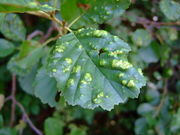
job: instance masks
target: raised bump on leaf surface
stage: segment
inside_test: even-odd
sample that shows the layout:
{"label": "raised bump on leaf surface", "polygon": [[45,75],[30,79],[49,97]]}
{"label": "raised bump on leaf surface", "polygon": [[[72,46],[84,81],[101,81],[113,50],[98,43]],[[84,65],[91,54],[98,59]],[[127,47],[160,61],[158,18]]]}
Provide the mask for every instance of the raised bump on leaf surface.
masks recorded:
{"label": "raised bump on leaf surface", "polygon": [[132,63],[131,65],[128,61],[118,60],[114,59],[112,62],[112,67],[118,68],[127,69],[131,67],[132,67]]}
{"label": "raised bump on leaf surface", "polygon": [[[62,42],[66,48],[61,56],[57,58],[57,53],[52,53],[50,60],[51,64],[47,64],[51,67],[49,71],[52,73],[52,69],[57,69],[58,72],[52,74],[58,83],[57,85],[59,89],[61,89],[63,95],[68,103],[72,105],[79,105],[85,108],[93,109],[99,106],[107,110],[111,110],[114,105],[125,102],[129,98],[133,98],[137,97],[140,91],[139,89],[145,84],[144,78],[139,71],[130,64],[127,59],[127,55],[130,50],[130,48],[127,43],[117,37],[105,32],[98,30],[99,37],[94,36],[95,29],[90,28],[88,29],[81,29],[74,33],[71,33],[60,38],[57,42],[57,46],[62,46]],[[57,61],[54,65],[53,60],[57,59]],[[65,46],[65,42],[69,42],[69,44]],[[109,56],[110,53],[114,56]],[[81,49],[78,48],[81,46]]]}

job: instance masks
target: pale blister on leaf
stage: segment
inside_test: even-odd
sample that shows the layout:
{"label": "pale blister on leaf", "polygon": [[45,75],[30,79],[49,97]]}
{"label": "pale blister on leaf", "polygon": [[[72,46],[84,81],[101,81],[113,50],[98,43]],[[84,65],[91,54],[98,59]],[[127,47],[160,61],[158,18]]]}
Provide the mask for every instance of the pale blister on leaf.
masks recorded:
{"label": "pale blister on leaf", "polygon": [[110,110],[116,105],[120,103],[124,103],[129,97],[134,98],[138,97],[139,92],[141,87],[145,85],[145,80],[140,69],[138,70],[134,68],[132,64],[128,62],[127,57],[130,48],[127,43],[120,39],[116,36],[111,35],[107,32],[102,30],[97,30],[89,28],[90,29],[81,29],[74,33],[69,34],[64,36],[58,40],[50,56],[47,68],[51,75],[56,79],[58,88],[60,89],[67,102],[72,105],[79,105],[85,108],[93,109],[96,107],[101,106],[103,109]]}

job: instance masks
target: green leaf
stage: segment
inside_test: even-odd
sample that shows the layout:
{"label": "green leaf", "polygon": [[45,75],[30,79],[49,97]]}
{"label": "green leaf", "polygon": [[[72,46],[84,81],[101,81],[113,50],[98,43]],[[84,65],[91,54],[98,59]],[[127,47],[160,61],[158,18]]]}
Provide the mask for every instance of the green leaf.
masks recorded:
{"label": "green leaf", "polygon": [[138,29],[133,33],[132,38],[132,40],[135,45],[142,46],[148,46],[151,42],[152,38],[150,34],[147,30],[143,29]]}
{"label": "green leaf", "polygon": [[[84,26],[91,25],[95,23],[100,23],[100,24],[110,19],[114,16],[116,15],[120,15],[128,8],[130,4],[130,0],[87,0],[83,1],[79,0],[64,0],[61,5],[61,12],[62,16],[66,21],[71,22],[78,17],[81,16],[81,17],[77,23],[77,25]],[[71,12],[69,12],[69,9],[71,9]]]}
{"label": "green leaf", "polygon": [[[157,61],[159,60],[158,57],[154,51],[152,45],[150,45],[139,49],[138,52],[139,60],[143,61],[148,64],[153,63],[159,62]],[[147,56],[149,57],[146,57]]]}
{"label": "green leaf", "polygon": [[21,41],[25,40],[26,34],[26,30],[22,21],[18,15],[14,14],[8,14],[0,13],[0,31],[5,37],[14,41]]}
{"label": "green leaf", "polygon": [[45,135],[63,135],[63,129],[64,125],[63,121],[60,120],[56,118],[47,118],[45,121],[44,129],[45,131]]}
{"label": "green leaf", "polygon": [[90,29],[81,29],[74,33],[69,34],[64,36],[58,40],[51,55],[50,56],[48,66],[48,70],[52,76],[56,79],[58,88],[61,90],[63,95],[68,103],[72,105],[79,105],[85,108],[93,109],[96,107],[100,106],[104,109],[111,110],[115,104],[124,103],[129,97],[133,98],[138,97],[139,92],[141,87],[145,85],[145,80],[142,75],[142,71],[135,69],[132,64],[129,63],[127,59],[127,55],[130,50],[128,44],[123,41],[116,36],[111,35],[105,31],[101,30]]}
{"label": "green leaf", "polygon": [[179,131],[180,133],[180,125],[179,127],[180,123],[180,107],[177,112],[173,117],[172,122],[171,120],[171,125],[170,129],[174,134],[174,132],[178,132]]}
{"label": "green leaf", "polygon": [[136,120],[135,123],[135,133],[138,135],[143,135],[147,134],[148,124],[147,125],[147,120],[144,118],[140,118]]}
{"label": "green leaf", "polygon": [[138,111],[138,114],[142,115],[153,114],[151,113],[155,110],[154,106],[150,105],[152,104],[145,103],[141,103],[143,104],[140,104],[137,111]]}
{"label": "green leaf", "polygon": [[40,10],[48,12],[51,11],[56,10],[56,9],[46,4],[42,5],[40,5],[34,0],[11,0],[13,1],[5,0],[1,0],[0,3],[0,12],[4,13],[8,13],[17,12],[21,13],[29,11],[40,11]]}
{"label": "green leaf", "polygon": [[39,43],[32,41],[24,41],[22,45],[21,44],[20,52],[13,57],[11,59],[8,64],[8,69],[12,72],[17,74],[21,76],[21,75],[25,75],[30,72],[33,66],[38,63],[40,58],[43,56],[43,52],[44,50],[43,46],[40,46]]}
{"label": "green leaf", "polygon": [[86,130],[87,130],[86,127],[81,126],[83,127],[77,127],[76,125],[72,124],[70,125],[69,126],[70,130],[71,130],[69,134],[67,135],[87,135]]}
{"label": "green leaf", "polygon": [[34,89],[33,85],[37,70],[37,65],[35,65],[29,73],[24,76],[20,76],[19,79],[18,78],[21,88],[27,93],[33,95],[34,93]]}
{"label": "green leaf", "polygon": [[15,129],[11,128],[1,128],[0,131],[0,135],[17,135],[17,133]]}
{"label": "green leaf", "polygon": [[57,104],[55,100],[56,94],[57,93],[56,82],[54,78],[49,77],[49,76],[46,71],[44,67],[42,67],[42,68],[38,70],[38,72],[34,81],[34,93],[36,97],[40,98],[43,103],[47,103],[52,107],[56,105]]}
{"label": "green leaf", "polygon": [[5,57],[9,55],[14,51],[15,47],[14,46],[12,42],[11,44],[11,42],[4,39],[1,39],[0,37],[0,57]]}
{"label": "green leaf", "polygon": [[180,3],[176,2],[172,0],[161,0],[160,4],[160,8],[161,10],[164,14],[169,20],[176,20],[180,19]]}

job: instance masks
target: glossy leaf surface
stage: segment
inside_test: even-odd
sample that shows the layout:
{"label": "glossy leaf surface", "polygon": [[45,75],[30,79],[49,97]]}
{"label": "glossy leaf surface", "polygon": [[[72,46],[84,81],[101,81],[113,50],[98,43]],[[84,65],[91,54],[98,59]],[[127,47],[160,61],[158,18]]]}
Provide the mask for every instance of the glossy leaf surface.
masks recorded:
{"label": "glossy leaf surface", "polygon": [[56,79],[58,88],[61,90],[63,95],[69,104],[74,105],[79,105],[83,107],[92,109],[96,107],[100,106],[104,109],[111,110],[115,104],[124,103],[129,97],[133,98],[137,97],[140,91],[139,89],[145,84],[144,78],[140,69],[138,70],[134,68],[132,64],[127,61],[127,55],[130,50],[130,48],[127,43],[120,39],[116,36],[110,35],[108,32],[89,28],[90,29],[81,29],[74,33],[69,34],[63,37],[58,40],[54,49],[49,59],[48,70],[52,76]]}
{"label": "glossy leaf surface", "polygon": [[[66,21],[70,22],[77,18],[77,17],[81,16],[76,25],[81,26],[93,25],[96,23],[100,23],[100,24],[116,15],[120,15],[129,7],[130,3],[130,1],[128,0],[87,0],[83,1],[79,0],[64,0],[62,3],[61,8],[61,12],[62,16]],[[71,9],[71,12],[69,12],[69,9]]]}

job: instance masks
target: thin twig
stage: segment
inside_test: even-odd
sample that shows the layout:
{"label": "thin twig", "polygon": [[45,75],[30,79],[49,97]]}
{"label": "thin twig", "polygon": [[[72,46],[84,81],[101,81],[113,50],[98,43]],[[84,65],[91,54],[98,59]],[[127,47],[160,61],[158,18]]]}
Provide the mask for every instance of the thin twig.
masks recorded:
{"label": "thin twig", "polygon": [[43,36],[45,34],[43,32],[39,30],[35,30],[35,31],[31,33],[27,36],[27,40],[30,40],[36,36],[41,35],[39,36]]}
{"label": "thin twig", "polygon": [[41,11],[36,12],[32,11],[29,11],[31,12],[27,12],[27,13],[38,16],[43,17],[47,19],[51,20],[55,22],[61,26],[65,29],[71,32],[73,31],[69,28],[63,25],[65,24],[57,18],[56,18],[55,14],[49,14],[45,12]]}
{"label": "thin twig", "polygon": [[164,84],[163,92],[162,97],[160,104],[156,107],[156,111],[153,116],[153,117],[157,117],[161,110],[161,109],[163,106],[165,102],[166,96],[168,91],[167,88],[167,79],[165,79]]}
{"label": "thin twig", "polygon": [[28,124],[33,131],[38,135],[43,135],[43,133],[38,129],[37,129],[30,119],[25,110],[23,106],[17,101],[15,97],[16,91],[16,76],[14,73],[12,76],[12,84],[11,95],[5,99],[5,103],[6,102],[10,100],[12,101],[11,109],[11,113],[10,126],[12,127],[14,123],[15,119],[15,113],[16,105],[19,107],[22,112],[23,117],[25,122],[28,123]]}
{"label": "thin twig", "polygon": [[35,133],[39,135],[43,135],[43,133],[38,129],[37,129],[30,119],[26,112],[24,108],[20,103],[16,101],[16,105],[19,107],[23,114],[25,122],[27,122],[31,128]]}
{"label": "thin twig", "polygon": [[12,76],[12,86],[11,95],[12,103],[11,108],[11,112],[10,125],[12,127],[14,123],[15,119],[15,103],[16,105],[15,100],[16,86],[16,76],[14,73]]}
{"label": "thin twig", "polygon": [[41,45],[44,46],[53,41],[58,39],[61,35],[60,34],[56,36],[49,39],[45,42]]}
{"label": "thin twig", "polygon": [[43,36],[42,37],[40,40],[41,43],[45,42],[48,38],[52,35],[53,31],[58,31],[58,29],[55,23],[53,22],[52,21],[51,25],[48,30],[46,34]]}
{"label": "thin twig", "polygon": [[139,17],[137,21],[136,22],[137,24],[141,24],[146,27],[146,26],[160,28],[158,27],[165,26],[180,26],[180,22],[179,21],[177,22],[157,22],[149,20],[145,18]]}

